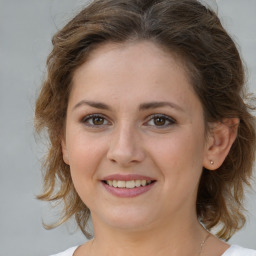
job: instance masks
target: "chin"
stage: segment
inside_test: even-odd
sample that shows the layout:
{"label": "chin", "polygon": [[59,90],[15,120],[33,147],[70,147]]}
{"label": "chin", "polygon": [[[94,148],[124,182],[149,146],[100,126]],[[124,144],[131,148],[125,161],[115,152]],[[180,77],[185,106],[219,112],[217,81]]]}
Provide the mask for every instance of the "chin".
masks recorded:
{"label": "chin", "polygon": [[120,229],[134,232],[136,231],[143,230],[147,227],[151,226],[151,225],[154,221],[154,219],[151,213],[151,211],[144,211],[136,209],[132,209],[130,208],[128,209],[119,209],[113,210],[108,213],[97,217],[98,218],[93,218],[95,222],[103,222],[108,226],[116,229]]}

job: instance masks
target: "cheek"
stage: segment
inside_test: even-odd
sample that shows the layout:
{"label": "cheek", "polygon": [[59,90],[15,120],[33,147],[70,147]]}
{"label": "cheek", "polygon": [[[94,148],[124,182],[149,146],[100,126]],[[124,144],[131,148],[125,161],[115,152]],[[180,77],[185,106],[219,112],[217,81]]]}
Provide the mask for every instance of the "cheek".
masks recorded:
{"label": "cheek", "polygon": [[165,179],[172,183],[180,180],[181,183],[189,183],[191,179],[196,178],[196,179],[200,176],[203,164],[203,141],[201,136],[196,136],[192,133],[186,132],[176,133],[161,141],[160,140],[152,141],[151,150],[152,148],[151,154],[155,164],[161,171]]}
{"label": "cheek", "polygon": [[85,180],[90,180],[95,179],[95,174],[97,167],[101,162],[104,155],[105,149],[103,141],[99,139],[93,138],[87,136],[83,133],[77,133],[69,138],[68,142],[69,160],[72,177],[75,183],[82,183],[87,181]]}
{"label": "cheek", "polygon": [[70,168],[72,180],[74,185],[77,192],[84,204],[91,208],[93,204],[92,198],[94,198],[95,188],[97,186],[98,180],[97,171],[98,167],[102,161],[103,157],[103,148],[94,140],[77,138],[73,138],[73,139],[70,143],[69,147],[70,151]]}

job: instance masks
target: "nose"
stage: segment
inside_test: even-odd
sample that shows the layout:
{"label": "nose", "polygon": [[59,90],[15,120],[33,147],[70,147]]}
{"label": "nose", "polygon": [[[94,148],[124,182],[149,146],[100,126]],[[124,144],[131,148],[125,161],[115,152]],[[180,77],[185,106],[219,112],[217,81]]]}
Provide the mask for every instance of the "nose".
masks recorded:
{"label": "nose", "polygon": [[139,131],[136,130],[136,128],[128,127],[122,127],[115,129],[112,134],[110,143],[107,155],[107,158],[111,161],[120,165],[120,166],[127,167],[136,163],[142,162],[144,160],[145,156],[145,152],[143,148],[143,145]]}

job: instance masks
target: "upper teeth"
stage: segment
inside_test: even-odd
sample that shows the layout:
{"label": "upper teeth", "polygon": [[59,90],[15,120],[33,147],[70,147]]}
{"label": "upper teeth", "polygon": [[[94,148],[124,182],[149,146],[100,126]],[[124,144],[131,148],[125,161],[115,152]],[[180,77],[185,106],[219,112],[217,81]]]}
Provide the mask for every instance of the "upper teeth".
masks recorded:
{"label": "upper teeth", "polygon": [[122,181],[120,180],[107,180],[106,182],[109,186],[121,188],[133,188],[143,186],[145,186],[151,183],[153,181],[139,180]]}

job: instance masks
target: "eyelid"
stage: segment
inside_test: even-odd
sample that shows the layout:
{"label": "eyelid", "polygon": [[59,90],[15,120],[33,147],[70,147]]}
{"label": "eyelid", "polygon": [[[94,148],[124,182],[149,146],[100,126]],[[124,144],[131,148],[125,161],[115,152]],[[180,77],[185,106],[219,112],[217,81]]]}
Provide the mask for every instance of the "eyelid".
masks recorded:
{"label": "eyelid", "polygon": [[[107,125],[111,124],[111,123],[107,117],[105,115],[97,113],[93,113],[95,114],[89,114],[85,116],[81,119],[81,122],[88,127],[97,128],[101,128]],[[103,119],[108,122],[108,124],[96,125],[89,124],[87,121],[93,118],[96,118],[99,117]]]}
{"label": "eyelid", "polygon": [[[164,114],[156,113],[157,114],[152,114],[146,117],[146,121],[143,124],[143,125],[159,129],[163,128],[161,129],[167,128],[177,123],[177,121],[173,118],[168,115]],[[87,127],[99,129],[112,124],[108,117],[107,118],[104,114],[96,113],[92,113],[94,114],[89,114],[81,118],[81,122]],[[155,118],[163,118],[166,120],[167,124],[161,125],[152,125],[148,124],[150,121],[154,119]],[[96,125],[98,124],[90,124],[88,121],[93,118],[96,118],[99,117],[103,119],[108,123],[106,124],[102,124]]]}
{"label": "eyelid", "polygon": [[178,123],[177,122],[174,118],[173,118],[167,115],[158,113],[159,114],[154,114],[150,115],[146,118],[146,122],[143,124],[147,123],[153,119],[158,117],[163,118],[165,118],[169,123],[162,126],[152,125],[147,125],[145,126],[157,127],[158,129],[165,128],[171,126]]}

